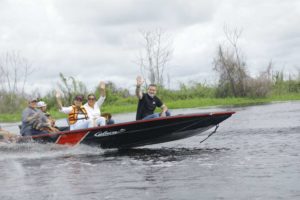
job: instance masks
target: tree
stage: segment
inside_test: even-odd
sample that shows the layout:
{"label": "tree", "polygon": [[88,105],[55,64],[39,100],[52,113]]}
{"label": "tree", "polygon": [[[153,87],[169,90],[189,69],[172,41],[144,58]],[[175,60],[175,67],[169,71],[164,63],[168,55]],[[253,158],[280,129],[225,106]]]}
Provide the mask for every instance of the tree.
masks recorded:
{"label": "tree", "polygon": [[244,61],[239,45],[239,39],[242,33],[242,30],[236,29],[230,30],[225,25],[224,31],[227,41],[230,44],[227,46],[223,45],[219,45],[217,55],[214,60],[214,69],[219,75],[219,81],[217,90],[216,95],[220,97],[226,97],[230,96],[239,97],[263,97],[267,96],[270,92],[272,88],[272,78],[271,76],[272,62],[270,62],[265,71],[260,72],[256,78],[252,78],[247,72],[245,59]]}
{"label": "tree", "polygon": [[61,91],[64,95],[63,101],[64,100],[68,105],[72,105],[74,97],[78,94],[81,94],[85,96],[87,95],[87,91],[86,86],[82,82],[77,80],[73,77],[72,76],[66,77],[61,73],[59,73],[61,83],[58,83],[58,86]]}
{"label": "tree", "polygon": [[0,57],[0,76],[1,90],[12,94],[19,94],[24,95],[25,93],[25,87],[27,80],[28,76],[33,72],[33,70],[27,59],[23,57],[18,53],[14,52],[8,52],[6,53]]}
{"label": "tree", "polygon": [[241,96],[246,96],[246,87],[249,76],[248,75],[245,67],[246,65],[245,61],[242,59],[241,52],[238,47],[238,42],[241,35],[242,31],[237,29],[229,30],[225,25],[224,31],[227,41],[229,42],[229,46],[226,49],[225,45],[219,45],[218,49],[218,53],[214,61],[214,70],[219,73],[219,83],[217,95],[222,97],[227,96],[232,96],[236,97]]}
{"label": "tree", "polygon": [[0,56],[0,111],[4,113],[14,112],[19,109],[23,102],[26,95],[25,90],[25,86],[27,82],[28,77],[33,71],[33,69],[26,58],[22,57],[19,53],[15,52],[8,52]]}
{"label": "tree", "polygon": [[167,36],[161,29],[158,29],[154,31],[140,31],[143,38],[143,48],[140,52],[138,63],[140,66],[142,75],[144,78],[146,85],[151,84],[156,84],[163,87],[164,85],[164,74],[167,66],[167,62],[170,60],[172,53],[171,47],[172,43]]}
{"label": "tree", "polygon": [[247,84],[247,96],[252,97],[265,97],[271,92],[272,88],[272,76],[271,72],[272,72],[273,65],[272,61],[270,61],[266,69],[260,72],[258,76],[255,78],[249,78]]}

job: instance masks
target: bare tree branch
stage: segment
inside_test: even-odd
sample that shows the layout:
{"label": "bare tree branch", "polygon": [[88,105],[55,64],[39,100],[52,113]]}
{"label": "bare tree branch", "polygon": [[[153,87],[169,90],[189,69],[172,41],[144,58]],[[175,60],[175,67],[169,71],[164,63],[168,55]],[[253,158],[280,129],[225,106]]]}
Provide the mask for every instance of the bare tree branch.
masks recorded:
{"label": "bare tree branch", "polygon": [[25,90],[25,86],[29,75],[33,70],[28,62],[25,58],[21,57],[18,52],[12,51],[14,52],[7,52],[1,55],[0,56],[0,73],[1,71],[0,77],[1,89],[0,87],[1,95],[0,104],[5,105],[4,107],[0,106],[0,111],[5,113],[9,112],[14,111],[20,107],[20,102],[26,97]]}
{"label": "bare tree branch", "polygon": [[162,86],[164,85],[164,74],[167,63],[170,59],[172,54],[171,43],[166,37],[165,33],[160,30],[162,29],[158,29],[154,31],[140,31],[144,41],[143,45],[143,49],[139,55],[139,64],[141,68],[142,76],[144,77],[146,85],[149,83],[153,83]]}

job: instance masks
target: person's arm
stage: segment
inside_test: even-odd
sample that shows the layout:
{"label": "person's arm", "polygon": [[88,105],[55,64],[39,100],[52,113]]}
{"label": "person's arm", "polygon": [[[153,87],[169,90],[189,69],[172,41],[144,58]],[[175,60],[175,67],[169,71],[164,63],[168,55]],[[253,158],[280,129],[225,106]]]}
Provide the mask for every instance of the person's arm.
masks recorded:
{"label": "person's arm", "polygon": [[72,109],[73,110],[72,106],[68,106],[70,107],[62,107],[59,111],[65,114],[67,114],[71,113]]}
{"label": "person's arm", "polygon": [[99,90],[100,96],[98,100],[97,101],[98,106],[101,107],[102,103],[103,104],[106,97],[106,95],[105,84],[102,80],[99,85]]}
{"label": "person's arm", "polygon": [[99,85],[100,96],[102,97],[106,97],[105,83],[106,82],[101,81]]}
{"label": "person's arm", "polygon": [[166,105],[164,103],[161,107],[162,111],[160,116],[163,117],[167,116],[166,115],[166,112],[168,109]]}
{"label": "person's arm", "polygon": [[167,113],[168,108],[156,95],[155,97],[156,105],[161,108],[162,112],[161,110],[160,116],[162,117],[165,117],[166,115],[166,111]]}
{"label": "person's arm", "polygon": [[63,107],[62,104],[61,97],[61,93],[57,91],[56,94],[56,99],[59,109],[59,111],[63,113],[68,114],[72,111],[72,106],[67,107]]}
{"label": "person's arm", "polygon": [[29,109],[25,109],[22,114],[22,121],[26,123],[30,123],[38,117],[38,113],[33,110]]}
{"label": "person's arm", "polygon": [[136,91],[136,95],[140,101],[141,98],[142,100],[143,95],[141,89],[141,85],[142,85],[144,81],[141,76],[138,76],[136,79],[137,83],[136,85],[136,89],[135,93]]}
{"label": "person's arm", "polygon": [[62,106],[61,95],[59,91],[56,91],[56,100],[60,111],[61,109],[62,111],[62,107],[64,106]]}

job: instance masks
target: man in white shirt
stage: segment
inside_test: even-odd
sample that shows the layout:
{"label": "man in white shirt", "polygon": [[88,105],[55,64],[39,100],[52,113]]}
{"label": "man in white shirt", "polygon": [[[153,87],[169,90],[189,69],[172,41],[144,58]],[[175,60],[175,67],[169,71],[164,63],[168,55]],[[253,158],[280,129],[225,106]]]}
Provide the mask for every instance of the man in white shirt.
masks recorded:
{"label": "man in white shirt", "polygon": [[89,127],[103,126],[106,125],[106,120],[105,118],[101,116],[101,113],[100,108],[104,101],[106,97],[105,87],[105,83],[104,82],[100,82],[99,87],[100,94],[100,98],[96,101],[96,98],[94,94],[89,94],[87,103],[84,104],[84,106],[88,114],[88,116],[90,120]]}

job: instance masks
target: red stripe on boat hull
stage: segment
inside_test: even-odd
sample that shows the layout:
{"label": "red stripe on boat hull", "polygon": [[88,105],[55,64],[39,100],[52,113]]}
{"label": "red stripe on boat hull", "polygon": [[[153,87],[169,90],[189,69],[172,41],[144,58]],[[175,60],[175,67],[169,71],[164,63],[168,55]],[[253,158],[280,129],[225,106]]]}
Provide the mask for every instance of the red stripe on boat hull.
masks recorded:
{"label": "red stripe on boat hull", "polygon": [[89,132],[77,132],[79,133],[66,134],[60,135],[56,142],[56,144],[58,144],[74,146],[80,143],[85,137]]}

